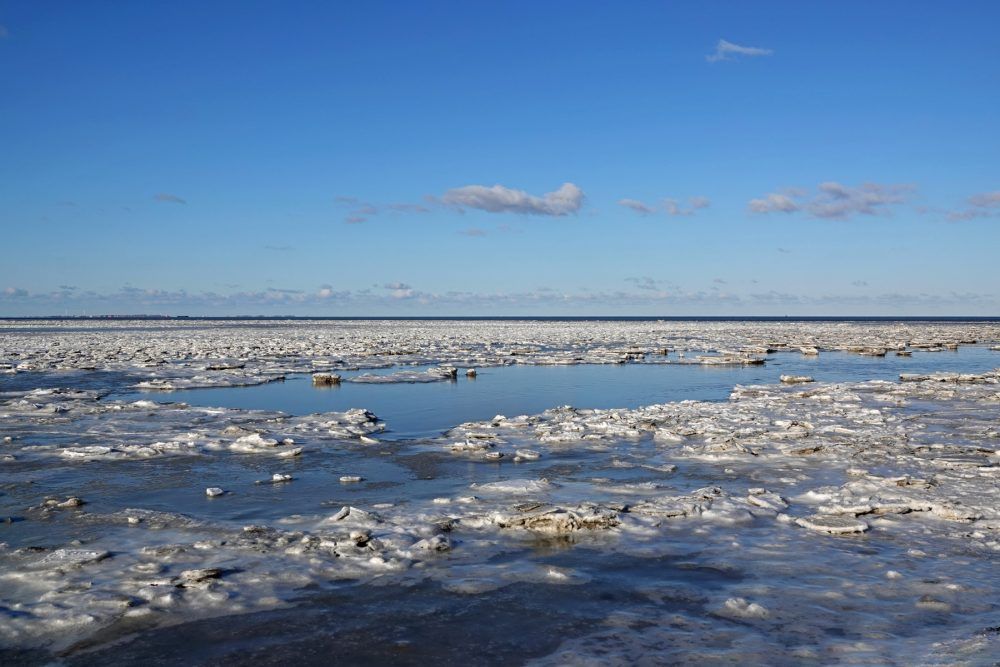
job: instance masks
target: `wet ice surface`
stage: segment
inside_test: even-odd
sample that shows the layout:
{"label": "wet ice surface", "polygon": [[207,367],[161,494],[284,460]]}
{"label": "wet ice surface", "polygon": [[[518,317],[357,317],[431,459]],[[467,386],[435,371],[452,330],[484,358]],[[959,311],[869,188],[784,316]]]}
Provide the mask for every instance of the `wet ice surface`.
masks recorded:
{"label": "wet ice surface", "polygon": [[[641,660],[687,664],[993,664],[1000,649],[997,566],[1000,549],[1000,381],[997,325],[906,325],[621,323],[497,324],[448,322],[219,327],[111,327],[106,331],[0,333],[0,359],[16,370],[0,380],[0,467],[0,542],[0,662],[42,662],[59,655],[66,663],[298,661],[445,663],[630,664]],[[340,389],[313,389],[307,373],[328,368],[342,374],[422,372],[441,363],[480,369],[476,381],[340,385]],[[662,366],[685,357],[753,354],[767,357],[765,366]],[[131,393],[140,383],[226,387],[279,376],[286,381],[243,388]],[[903,344],[913,357],[869,356]],[[782,385],[780,375],[812,376],[817,382]],[[510,350],[530,362],[509,367]],[[600,366],[562,366],[577,357]],[[798,350],[818,345],[816,359]]]}

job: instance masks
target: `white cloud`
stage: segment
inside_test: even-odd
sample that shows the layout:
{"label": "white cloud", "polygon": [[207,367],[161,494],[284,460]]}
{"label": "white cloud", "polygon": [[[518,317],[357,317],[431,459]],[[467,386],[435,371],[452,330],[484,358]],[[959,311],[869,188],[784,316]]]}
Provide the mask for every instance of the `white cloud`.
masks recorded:
{"label": "white cloud", "polygon": [[768,56],[773,54],[773,50],[764,48],[743,46],[728,41],[721,38],[717,43],[715,52],[705,57],[708,62],[716,62],[720,61],[733,60],[740,56],[751,57]]}
{"label": "white cloud", "polygon": [[226,314],[240,315],[271,314],[315,315],[332,312],[362,316],[377,314],[447,314],[457,312],[473,314],[554,314],[675,313],[716,314],[767,313],[779,305],[782,313],[813,314],[829,313],[831,308],[847,308],[859,314],[907,311],[920,314],[947,313],[995,313],[998,302],[996,295],[953,292],[927,293],[876,293],[851,287],[839,294],[809,294],[769,291],[737,293],[714,286],[706,290],[691,290],[646,276],[627,278],[628,289],[590,289],[583,287],[568,291],[541,287],[527,292],[465,291],[422,292],[401,283],[387,283],[384,290],[358,289],[337,291],[328,283],[310,291],[275,288],[227,293],[178,291],[127,286],[115,292],[74,291],[31,292],[20,288],[0,289],[0,302],[5,302],[6,313],[49,315],[62,312],[119,313]]}
{"label": "white cloud", "polygon": [[972,206],[987,208],[1000,208],[1000,191],[991,191],[993,192],[982,193],[971,196],[968,201]]}
{"label": "white cloud", "polygon": [[414,298],[421,295],[408,284],[396,281],[398,282],[391,282],[380,285],[383,289],[388,290],[388,297],[395,300],[401,300]]}
{"label": "white cloud", "polygon": [[967,208],[948,212],[947,217],[948,221],[959,221],[970,220],[976,218],[989,217],[1000,214],[1000,191],[993,191],[973,195],[966,200],[968,204]]}
{"label": "white cloud", "polygon": [[395,212],[408,213],[426,213],[430,212],[430,209],[424,205],[412,203],[403,202],[401,203],[393,203],[388,205],[389,209]]}
{"label": "white cloud", "polygon": [[641,215],[648,215],[654,213],[656,209],[638,200],[628,198],[619,200],[618,204],[622,206],[630,209]]}
{"label": "white cloud", "polygon": [[[431,208],[427,205],[408,202],[397,202],[385,204],[374,204],[352,196],[334,196],[334,202],[337,206],[350,209],[345,215],[344,221],[349,224],[357,224],[366,222],[373,217],[386,213],[393,214],[423,214],[431,212]],[[428,198],[428,204],[435,203],[433,198]]]}
{"label": "white cloud", "polygon": [[845,220],[858,215],[874,216],[891,214],[892,206],[906,202],[910,194],[914,190],[913,186],[902,184],[890,184],[864,183],[856,187],[850,187],[836,182],[821,182],[814,193],[796,190],[768,194],[762,198],[751,199],[748,203],[748,209],[751,213],[764,214],[778,212],[787,214],[803,211],[816,218]]}
{"label": "white cloud", "polygon": [[865,215],[877,215],[887,211],[887,207],[904,202],[913,187],[905,185],[885,185],[874,183],[865,183],[856,188],[847,187],[835,182],[825,182],[818,186],[819,194],[808,204],[807,209],[814,217],[837,219],[846,219],[856,214]]}
{"label": "white cloud", "polygon": [[491,186],[471,185],[449,190],[440,198],[444,204],[460,209],[475,209],[495,213],[513,213],[526,215],[563,216],[575,213],[581,208],[585,197],[583,191],[575,184],[566,182],[555,191],[539,196],[532,195],[522,190],[516,190],[500,185]]}
{"label": "white cloud", "polygon": [[799,205],[792,199],[786,195],[778,193],[770,193],[763,198],[753,199],[748,203],[748,207],[751,212],[761,214],[773,212],[791,213],[799,210]]}
{"label": "white cloud", "polygon": [[[581,208],[585,197],[583,191],[573,183],[565,183],[555,191],[538,196],[499,185],[490,186],[471,185],[449,190],[439,198],[430,195],[424,196],[424,203],[398,202],[376,205],[351,196],[338,196],[333,199],[338,206],[351,209],[345,214],[344,221],[349,224],[363,223],[375,216],[388,213],[394,215],[427,214],[442,206],[460,212],[470,208],[496,213],[514,213],[527,215],[564,216],[575,213]],[[469,235],[482,235],[477,232]]]}
{"label": "white cloud", "polygon": [[665,198],[659,206],[647,204],[639,200],[631,199],[619,199],[618,204],[639,214],[645,216],[661,211],[670,216],[690,216],[699,210],[709,207],[711,202],[709,198],[702,196],[696,196],[688,199],[688,206],[684,207],[675,199]]}
{"label": "white cloud", "polygon": [[325,284],[318,289],[315,295],[318,300],[330,300],[335,299],[344,300],[352,298],[352,293],[348,290],[336,291],[330,284]]}
{"label": "white cloud", "polygon": [[696,196],[689,199],[689,203],[693,210],[698,210],[707,208],[711,205],[711,201],[708,197],[700,196]]}
{"label": "white cloud", "polygon": [[668,215],[673,216],[691,216],[698,210],[706,208],[710,205],[710,200],[706,197],[699,196],[697,197],[691,197],[688,201],[689,205],[688,209],[683,207],[674,199],[669,198],[664,200],[664,208]]}
{"label": "white cloud", "polygon": [[658,290],[662,281],[657,280],[649,276],[641,276],[637,277],[629,277],[625,278],[625,281],[633,284],[636,289],[652,291],[654,290]]}
{"label": "white cloud", "polygon": [[335,204],[342,207],[348,207],[352,209],[344,216],[344,222],[348,224],[359,224],[365,222],[372,216],[378,215],[379,211],[378,207],[372,204],[351,196],[336,196],[334,199]]}
{"label": "white cloud", "polygon": [[666,198],[663,203],[664,208],[667,214],[671,216],[676,216],[683,215],[682,209],[678,205],[676,199]]}

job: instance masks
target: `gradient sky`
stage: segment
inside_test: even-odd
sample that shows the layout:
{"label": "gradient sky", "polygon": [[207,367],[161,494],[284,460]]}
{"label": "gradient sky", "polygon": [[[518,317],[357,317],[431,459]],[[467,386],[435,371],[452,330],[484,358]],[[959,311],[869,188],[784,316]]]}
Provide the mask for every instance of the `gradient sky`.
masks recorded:
{"label": "gradient sky", "polygon": [[330,2],[38,2],[0,2],[0,315],[108,313],[370,315],[1000,314],[1000,2],[978,2]]}

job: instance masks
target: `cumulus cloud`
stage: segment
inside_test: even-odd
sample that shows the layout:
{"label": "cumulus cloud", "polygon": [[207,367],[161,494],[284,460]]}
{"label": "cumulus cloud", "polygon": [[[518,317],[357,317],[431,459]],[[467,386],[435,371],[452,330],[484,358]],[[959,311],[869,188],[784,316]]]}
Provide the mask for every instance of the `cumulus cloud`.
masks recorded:
{"label": "cumulus cloud", "polygon": [[864,183],[856,187],[849,187],[837,182],[821,182],[813,193],[797,190],[787,190],[783,192],[770,193],[761,198],[751,199],[748,203],[748,210],[754,214],[783,213],[789,214],[803,211],[813,217],[827,219],[846,220],[858,215],[874,216],[879,215],[889,215],[893,206],[906,202],[910,195],[914,190],[913,186],[902,184],[892,184]]}
{"label": "cumulus cloud", "polygon": [[967,207],[964,209],[951,211],[946,214],[949,221],[962,221],[985,217],[989,217],[1000,214],[1000,191],[993,191],[973,195],[967,199]]}
{"label": "cumulus cloud", "polygon": [[488,234],[484,229],[478,228],[473,227],[459,231],[459,234],[471,237],[484,237]]}
{"label": "cumulus cloud", "polygon": [[561,217],[576,213],[582,206],[585,196],[583,190],[574,184],[567,182],[554,191],[538,196],[532,195],[522,190],[511,189],[498,184],[493,186],[470,185],[449,190],[440,198],[444,204],[461,210],[468,209],[475,209],[493,213],[513,213],[517,214]]}
{"label": "cumulus cloud", "polygon": [[640,215],[647,216],[658,212],[662,212],[669,216],[675,217],[679,216],[684,217],[694,215],[696,211],[709,207],[711,203],[709,198],[702,196],[689,197],[687,206],[682,206],[676,199],[668,198],[664,199],[660,205],[651,205],[635,199],[625,199],[619,200],[618,204],[635,212]]}
{"label": "cumulus cloud", "polygon": [[[338,206],[348,208],[344,220],[347,224],[357,224],[365,222],[375,216],[386,214],[397,215],[426,214],[442,207],[463,213],[467,209],[475,209],[495,213],[510,213],[559,217],[576,213],[582,206],[585,196],[579,187],[571,183],[565,183],[555,191],[538,196],[499,185],[490,186],[471,185],[449,190],[440,197],[428,195],[423,198],[423,203],[407,202],[397,202],[376,205],[352,196],[338,196],[333,199]],[[474,232],[468,235],[480,236],[485,233]]]}
{"label": "cumulus cloud", "polygon": [[333,289],[332,285],[326,284],[320,286],[315,295],[317,299],[327,301],[325,300],[337,299],[342,300],[351,298],[352,294],[349,290],[345,290],[337,291]]}
{"label": "cumulus cloud", "polygon": [[29,293],[26,289],[20,288],[11,287],[7,287],[2,292],[3,296],[9,298],[14,298],[27,297]]}
{"label": "cumulus cloud", "polygon": [[717,62],[737,59],[740,57],[751,57],[768,56],[773,54],[773,50],[764,48],[743,46],[728,41],[724,39],[720,39],[717,43],[714,53],[707,55],[705,59],[709,62]]}
{"label": "cumulus cloud", "polygon": [[408,284],[399,281],[386,283],[381,286],[383,289],[388,290],[388,295],[391,299],[398,300],[403,300],[415,298],[419,294]]}
{"label": "cumulus cloud", "polygon": [[707,197],[700,196],[696,197],[691,197],[688,201],[689,206],[686,208],[682,207],[675,199],[664,199],[664,208],[668,215],[673,216],[691,216],[698,210],[706,208],[710,205],[710,201]]}
{"label": "cumulus cloud", "polygon": [[851,285],[857,287],[868,287],[868,282],[863,280],[854,280],[856,281],[852,281]]}
{"label": "cumulus cloud", "polygon": [[799,205],[790,197],[786,195],[778,193],[771,193],[762,198],[751,199],[748,205],[748,209],[753,213],[763,214],[774,212],[791,213],[799,210]]}
{"label": "cumulus cloud", "polygon": [[159,193],[153,196],[155,201],[166,203],[187,204],[187,201],[180,197],[169,193]]}
{"label": "cumulus cloud", "polygon": [[808,209],[811,214],[821,218],[846,219],[856,214],[867,215],[877,215],[887,211],[887,207],[904,202],[913,188],[906,185],[885,185],[874,183],[865,183],[856,188],[847,187],[835,182],[825,182],[818,185],[819,195],[808,204]]}

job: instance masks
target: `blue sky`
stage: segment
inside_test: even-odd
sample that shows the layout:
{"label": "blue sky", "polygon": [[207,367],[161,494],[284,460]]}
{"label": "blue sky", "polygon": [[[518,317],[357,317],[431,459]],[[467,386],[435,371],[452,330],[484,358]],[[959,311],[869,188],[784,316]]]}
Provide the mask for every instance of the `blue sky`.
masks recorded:
{"label": "blue sky", "polygon": [[379,3],[177,2],[12,2],[0,5],[0,315],[108,313],[364,315],[1000,314],[1000,116],[1000,4],[993,2],[636,2]]}

